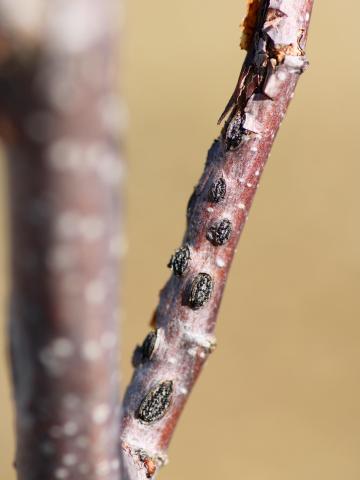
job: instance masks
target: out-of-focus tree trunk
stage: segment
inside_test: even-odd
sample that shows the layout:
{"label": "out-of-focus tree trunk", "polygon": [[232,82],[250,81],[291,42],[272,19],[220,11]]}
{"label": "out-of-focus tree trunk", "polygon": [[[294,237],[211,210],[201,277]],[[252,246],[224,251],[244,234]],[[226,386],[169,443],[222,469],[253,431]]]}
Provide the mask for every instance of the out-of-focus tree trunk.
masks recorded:
{"label": "out-of-focus tree trunk", "polygon": [[120,479],[119,441],[118,306],[118,255],[120,248],[119,223],[119,183],[121,176],[118,133],[121,126],[116,89],[119,0],[0,0],[0,132],[8,162],[10,188],[11,254],[12,286],[10,316],[10,347],[16,405],[17,454],[15,461],[19,480],[72,479]]}

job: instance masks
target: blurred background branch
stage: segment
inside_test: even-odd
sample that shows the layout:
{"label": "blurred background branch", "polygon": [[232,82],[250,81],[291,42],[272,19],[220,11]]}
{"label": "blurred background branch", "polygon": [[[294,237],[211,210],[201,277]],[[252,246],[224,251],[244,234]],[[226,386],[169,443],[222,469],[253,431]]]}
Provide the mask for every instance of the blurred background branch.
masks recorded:
{"label": "blurred background branch", "polygon": [[19,480],[99,478],[118,479],[120,463],[118,453],[119,426],[118,325],[118,259],[120,243],[119,228],[119,183],[122,171],[119,155],[119,121],[117,83],[118,76],[117,35],[119,2],[111,0],[65,0],[35,1],[0,1],[0,133],[5,148],[10,182],[11,262],[12,279],[10,323],[11,354],[16,410],[17,451],[16,466]]}

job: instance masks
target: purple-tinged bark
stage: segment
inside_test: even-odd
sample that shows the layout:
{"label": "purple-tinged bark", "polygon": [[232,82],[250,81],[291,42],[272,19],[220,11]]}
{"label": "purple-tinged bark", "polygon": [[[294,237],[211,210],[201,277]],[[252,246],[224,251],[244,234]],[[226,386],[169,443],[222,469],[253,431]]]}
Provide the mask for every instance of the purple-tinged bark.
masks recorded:
{"label": "purple-tinged bark", "polygon": [[[10,189],[11,255],[12,286],[10,324],[10,346],[16,406],[17,453],[15,461],[19,480],[69,479],[120,479],[119,438],[118,314],[119,184],[121,169],[118,148],[117,52],[114,48],[117,43],[118,0],[0,0],[1,26],[0,83],[0,131],[8,161]],[[28,2],[34,18],[28,19]]]}
{"label": "purple-tinged bark", "polygon": [[[246,42],[248,53],[235,91],[225,111],[229,115],[219,139],[215,141],[209,152],[204,172],[189,202],[187,213],[188,223],[181,250],[177,250],[170,263],[174,273],[161,292],[155,318],[157,330],[156,346],[150,358],[139,361],[124,399],[122,424],[123,480],[145,479],[153,476],[156,468],[166,462],[166,452],[180,414],[203,365],[215,346],[214,327],[226,280],[237,243],[247,218],[263,170],[276,134],[292,97],[299,77],[307,64],[304,52],[313,0],[265,0],[255,2],[257,9],[252,5],[251,14],[255,16],[256,26],[248,31]],[[156,413],[164,407],[164,412],[149,422],[144,422],[139,410],[145,401]],[[154,396],[153,392],[162,392],[160,386],[165,383],[172,386],[162,395]]]}

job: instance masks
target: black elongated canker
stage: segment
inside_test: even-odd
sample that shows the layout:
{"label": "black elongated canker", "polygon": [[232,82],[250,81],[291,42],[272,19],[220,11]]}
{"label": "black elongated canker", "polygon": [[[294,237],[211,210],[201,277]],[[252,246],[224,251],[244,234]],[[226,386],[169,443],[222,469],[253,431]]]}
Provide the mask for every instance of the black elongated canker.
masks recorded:
{"label": "black elongated canker", "polygon": [[156,386],[150,390],[142,401],[139,407],[137,412],[137,416],[142,423],[150,424],[162,418],[168,410],[170,406],[173,390],[173,381],[164,381]]}
{"label": "black elongated canker", "polygon": [[175,252],[174,256],[173,254],[168,264],[168,267],[172,269],[174,273],[174,275],[179,276],[183,275],[187,268],[189,263],[190,258],[190,251],[189,247],[186,245],[175,251],[177,252]]}
{"label": "black elongated canker", "polygon": [[206,273],[199,273],[195,278],[192,283],[190,289],[188,301],[190,307],[196,310],[202,307],[210,298],[212,293],[213,287],[213,281],[210,275]]}
{"label": "black elongated canker", "polygon": [[217,246],[224,245],[229,239],[231,235],[232,229],[232,225],[229,219],[223,219],[217,222],[216,222],[209,227],[206,237],[213,245]]}
{"label": "black elongated canker", "polygon": [[218,203],[224,199],[226,195],[226,183],[224,179],[225,178],[220,178],[212,184],[209,191],[208,198],[209,201],[214,203]]}

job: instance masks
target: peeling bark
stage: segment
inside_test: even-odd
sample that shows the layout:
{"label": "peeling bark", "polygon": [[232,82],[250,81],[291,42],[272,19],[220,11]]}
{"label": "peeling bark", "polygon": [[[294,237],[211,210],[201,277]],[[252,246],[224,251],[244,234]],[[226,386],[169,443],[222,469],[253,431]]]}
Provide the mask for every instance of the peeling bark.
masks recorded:
{"label": "peeling bark", "polygon": [[119,409],[118,345],[117,332],[118,322],[119,184],[121,173],[118,148],[119,116],[116,87],[117,75],[117,55],[114,48],[117,43],[118,0],[0,0],[0,133],[7,154],[10,188],[12,295],[11,293],[10,346],[16,407],[17,454],[15,463],[19,480],[69,479],[120,479],[119,442],[120,416]]}
{"label": "peeling bark", "polygon": [[[157,347],[150,357],[138,363],[124,400],[122,424],[123,480],[145,479],[153,476],[166,461],[167,448],[182,410],[203,365],[216,344],[214,333],[215,323],[225,284],[235,249],[249,212],[263,170],[276,134],[292,97],[299,77],[307,64],[304,52],[313,0],[263,0],[256,8],[256,23],[252,19],[246,25],[255,25],[250,44],[245,43],[248,51],[237,86],[221,118],[228,118],[220,136],[210,149],[203,174],[189,202],[187,213],[188,224],[181,248],[177,250],[170,263],[174,273],[161,291],[159,304],[152,324],[157,327]],[[142,422],[137,413],[150,392],[164,382],[171,382],[172,389],[164,415],[149,423]],[[230,226],[224,234],[215,229],[225,218]],[[180,251],[187,253],[177,260]],[[153,469],[147,469],[150,461]],[[214,238],[222,240],[214,242]]]}

